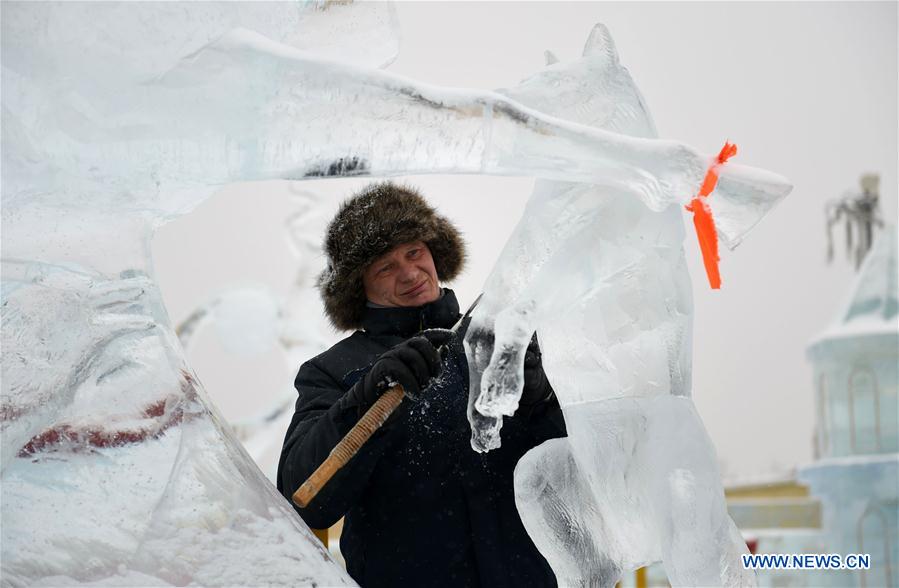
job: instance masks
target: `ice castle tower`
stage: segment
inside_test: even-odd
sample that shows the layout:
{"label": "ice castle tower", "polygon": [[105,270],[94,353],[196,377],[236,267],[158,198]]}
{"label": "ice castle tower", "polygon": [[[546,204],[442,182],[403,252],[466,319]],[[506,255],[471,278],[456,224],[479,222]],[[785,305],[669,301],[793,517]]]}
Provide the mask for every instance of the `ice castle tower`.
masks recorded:
{"label": "ice castle tower", "polygon": [[830,571],[824,577],[831,586],[899,586],[899,524],[899,436],[897,394],[899,390],[899,303],[897,299],[897,232],[895,226],[889,226],[881,233],[863,262],[847,303],[835,322],[809,345],[807,352],[813,367],[815,387],[816,429],[815,439],[817,460],[799,471],[799,478],[823,504],[822,547],[832,554],[866,553],[870,555],[870,569],[863,571]]}

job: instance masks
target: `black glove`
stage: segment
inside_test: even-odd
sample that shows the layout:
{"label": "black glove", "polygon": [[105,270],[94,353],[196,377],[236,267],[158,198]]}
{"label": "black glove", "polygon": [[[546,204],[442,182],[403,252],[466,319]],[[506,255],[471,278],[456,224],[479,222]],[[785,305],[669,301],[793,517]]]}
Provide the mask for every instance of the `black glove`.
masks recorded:
{"label": "black glove", "polygon": [[395,383],[401,384],[406,395],[414,399],[426,388],[430,379],[440,374],[442,367],[440,354],[433,344],[424,336],[416,336],[401,343],[382,354],[374,363],[366,375],[349,390],[347,397],[349,404],[357,406],[361,416],[375,401]]}
{"label": "black glove", "polygon": [[461,339],[453,330],[434,328],[422,331],[419,336],[424,337],[437,349],[442,358],[446,359],[448,353],[462,353],[464,356],[464,349],[462,345]]}
{"label": "black glove", "polygon": [[524,361],[524,383],[520,405],[531,406],[551,398],[553,391],[542,365],[542,357],[536,333],[535,333],[526,351]]}

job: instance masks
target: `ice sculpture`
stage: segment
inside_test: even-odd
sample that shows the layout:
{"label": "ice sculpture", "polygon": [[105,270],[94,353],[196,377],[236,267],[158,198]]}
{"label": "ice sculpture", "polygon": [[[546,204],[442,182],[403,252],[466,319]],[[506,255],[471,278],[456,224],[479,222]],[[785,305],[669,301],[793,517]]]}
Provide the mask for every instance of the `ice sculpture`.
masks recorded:
{"label": "ice sculpture", "polygon": [[[326,59],[288,46],[280,10],[266,19],[251,19],[245,11],[265,11],[264,6],[222,4],[231,18],[209,18],[207,4],[183,6],[199,27],[187,40],[178,38],[160,15],[145,14],[153,5],[109,22],[97,13],[102,7],[84,10],[64,4],[13,5],[4,12],[4,86],[14,88],[5,95],[3,141],[19,149],[7,158],[9,179],[4,183],[7,205],[54,203],[65,193],[67,206],[179,214],[187,211],[222,183],[258,179],[444,172],[533,175],[567,181],[610,182],[637,196],[655,211],[666,207],[674,196],[694,192],[711,158],[679,142],[630,138],[540,114],[494,92],[437,88],[381,71]],[[756,177],[745,177],[733,166],[731,181],[722,183],[718,199],[723,207],[746,190],[755,190]],[[88,30],[96,33],[84,39],[48,37],[48,30]],[[175,35],[172,44],[183,50],[157,53],[156,39]],[[241,18],[259,26],[258,30],[234,28]],[[121,53],[117,59],[105,59],[99,50]],[[186,15],[164,13],[170,19],[186,19]],[[141,57],[132,62],[121,57],[134,53]],[[36,74],[64,71],[66,76]],[[109,44],[93,44],[98,35]],[[199,38],[213,40],[197,47]]]}
{"label": "ice sculpture", "polygon": [[[669,206],[651,209],[615,181],[585,183],[538,181],[522,218],[493,269],[466,336],[471,386],[469,413],[473,447],[481,452],[499,446],[502,416],[514,414],[521,393],[523,353],[536,329],[544,355],[544,364],[564,412],[569,437],[550,441],[525,454],[516,469],[516,502],[527,530],[554,570],[561,585],[612,586],[624,572],[662,559],[672,586],[729,586],[753,584],[755,575],[742,569],[739,555],[747,550],[726,509],[713,447],[691,400],[691,288],[683,251],[683,207],[693,193],[669,194]],[[608,30],[599,24],[593,29],[581,59],[562,65],[549,53],[547,68],[502,94],[547,114],[638,137],[655,138],[656,130],[642,97],[618,57]],[[721,187],[728,187],[730,174],[756,178],[755,188],[723,203],[716,192],[710,197],[721,239],[732,247],[790,189],[780,176],[727,164],[722,168]]]}
{"label": "ice sculpture", "polygon": [[[709,158],[680,143],[627,137],[547,116],[496,93],[435,88],[370,68],[391,59],[396,38],[390,4],[361,4],[365,19],[348,18],[360,7],[343,3],[44,3],[10,2],[2,4],[3,323],[2,448],[2,580],[10,585],[75,583],[243,585],[316,583],[338,585],[350,582],[233,439],[186,365],[153,277],[148,244],[155,226],[189,210],[224,183],[257,179],[436,172],[528,174],[558,180],[603,182],[658,212],[696,190]],[[716,196],[716,205],[738,207],[747,195],[765,187],[735,165]]]}
{"label": "ice sculpture", "polygon": [[[350,20],[340,4],[323,12],[302,10],[302,4],[122,3],[4,3],[2,7],[3,158],[2,429],[2,585],[45,585],[352,585],[351,581],[244,452],[210,404],[185,363],[152,275],[148,244],[154,227],[166,217],[185,211],[213,190],[204,178],[216,147],[208,134],[172,134],[172,126],[152,127],[167,115],[144,111],[149,105],[132,99],[143,90],[158,97],[158,73],[239,24],[252,27],[282,41],[298,34],[305,41],[323,31],[336,41],[357,22],[384,41],[364,49],[387,62],[396,48],[390,5],[366,5]],[[182,183],[167,180],[162,161],[197,173]]]}
{"label": "ice sculpture", "polygon": [[231,436],[186,367],[152,279],[136,269],[108,279],[97,274],[35,261],[19,263],[4,260],[3,452],[7,463],[2,475],[3,521],[2,568],[4,585],[66,585],[103,580],[113,585],[228,585],[325,583],[344,586],[351,583]]}

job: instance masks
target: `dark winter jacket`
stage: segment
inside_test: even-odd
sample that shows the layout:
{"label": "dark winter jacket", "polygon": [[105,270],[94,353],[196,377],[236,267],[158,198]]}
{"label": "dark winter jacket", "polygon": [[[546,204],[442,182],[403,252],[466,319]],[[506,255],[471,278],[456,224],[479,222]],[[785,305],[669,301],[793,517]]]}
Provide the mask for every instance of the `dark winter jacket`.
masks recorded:
{"label": "dark winter jacket", "polygon": [[[481,455],[470,447],[470,427],[466,417],[468,378],[466,359],[460,345],[448,354],[442,375],[415,402],[405,399],[394,415],[334,477],[307,508],[296,510],[311,528],[327,528],[346,515],[340,546],[350,574],[362,587],[379,586],[483,586],[488,588],[557,585],[552,571],[527,534],[514,504],[513,470],[521,455],[545,440],[566,434],[559,404],[553,399],[504,420],[501,448]],[[459,307],[454,294],[448,289],[439,300],[419,308],[366,308],[363,331],[358,331],[300,367],[295,383],[299,395],[294,416],[287,433],[279,465],[278,488],[288,499],[359,418],[356,407],[346,407],[341,399],[380,354],[425,328],[450,328],[459,318]]]}

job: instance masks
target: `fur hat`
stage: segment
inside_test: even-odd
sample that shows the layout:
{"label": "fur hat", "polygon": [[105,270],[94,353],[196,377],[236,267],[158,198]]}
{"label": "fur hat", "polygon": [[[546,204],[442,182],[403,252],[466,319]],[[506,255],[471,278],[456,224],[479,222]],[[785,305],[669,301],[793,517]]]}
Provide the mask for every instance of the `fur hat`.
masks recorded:
{"label": "fur hat", "polygon": [[372,262],[398,245],[421,240],[429,246],[439,281],[450,281],[460,273],[465,261],[465,245],[460,233],[446,218],[438,214],[414,188],[384,182],[371,184],[345,201],[327,228],[324,247],[327,258],[327,267],[320,275],[317,282],[328,317],[337,330],[361,329],[366,303],[366,297],[362,280],[362,273]]}

